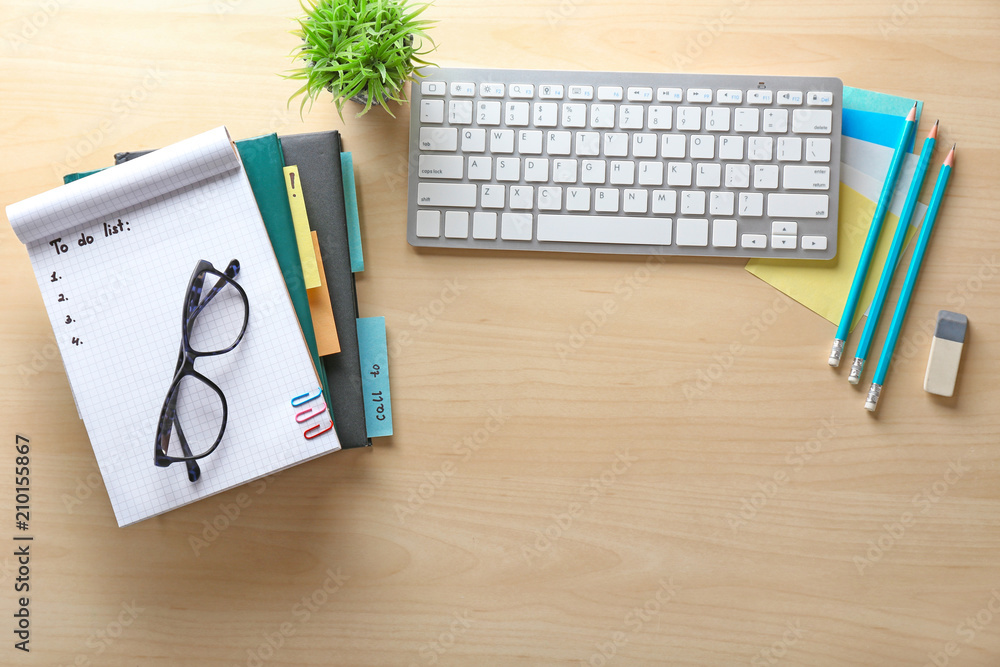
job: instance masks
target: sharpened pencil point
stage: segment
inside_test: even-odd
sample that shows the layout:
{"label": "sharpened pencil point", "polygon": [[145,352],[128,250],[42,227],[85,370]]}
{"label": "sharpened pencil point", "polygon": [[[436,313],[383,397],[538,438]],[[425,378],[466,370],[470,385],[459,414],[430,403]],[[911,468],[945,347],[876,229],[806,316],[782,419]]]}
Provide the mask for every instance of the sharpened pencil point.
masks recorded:
{"label": "sharpened pencil point", "polygon": [[937,138],[939,124],[939,120],[934,122],[935,123],[929,133],[928,138],[938,139]]}
{"label": "sharpened pencil point", "polygon": [[951,150],[945,159],[944,164],[950,167],[954,167],[954,162],[955,152],[957,145],[957,143],[953,145]]}
{"label": "sharpened pencil point", "polygon": [[915,102],[908,115],[906,118],[906,121],[915,121],[916,117],[917,103]]}

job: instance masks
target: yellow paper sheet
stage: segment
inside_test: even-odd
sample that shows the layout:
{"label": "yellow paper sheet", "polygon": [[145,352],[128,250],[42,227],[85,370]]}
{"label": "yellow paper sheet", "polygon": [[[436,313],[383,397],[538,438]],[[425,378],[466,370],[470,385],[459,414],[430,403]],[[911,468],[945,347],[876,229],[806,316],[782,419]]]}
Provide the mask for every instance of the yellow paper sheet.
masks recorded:
{"label": "yellow paper sheet", "polygon": [[308,289],[307,293],[319,355],[324,356],[341,352],[333,311],[331,299],[325,278],[317,232],[311,231],[311,245],[313,249],[314,258],[318,266],[321,283],[319,287]]}
{"label": "yellow paper sheet", "polygon": [[303,192],[297,166],[289,166],[284,168],[285,180],[293,222],[296,240],[299,252],[306,288],[310,289],[319,287],[321,283],[315,254],[313,248]]}
{"label": "yellow paper sheet", "polygon": [[[751,259],[745,267],[748,271],[786,294],[836,325],[839,323],[877,204],[846,185],[840,184],[838,243],[837,256],[828,261]],[[877,247],[851,328],[855,327],[872,302],[898,221],[896,214],[887,213]],[[910,241],[916,230],[911,226],[907,232],[906,244]]]}

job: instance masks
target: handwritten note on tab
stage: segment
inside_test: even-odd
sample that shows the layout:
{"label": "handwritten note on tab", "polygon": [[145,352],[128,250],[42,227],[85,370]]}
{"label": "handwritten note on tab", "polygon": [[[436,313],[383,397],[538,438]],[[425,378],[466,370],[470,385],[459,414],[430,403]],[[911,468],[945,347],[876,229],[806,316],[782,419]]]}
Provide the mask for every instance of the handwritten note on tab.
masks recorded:
{"label": "handwritten note on tab", "polygon": [[313,247],[304,196],[297,166],[289,166],[284,168],[285,179],[298,249],[302,266],[306,288],[311,289],[321,287],[321,282],[316,257]]}

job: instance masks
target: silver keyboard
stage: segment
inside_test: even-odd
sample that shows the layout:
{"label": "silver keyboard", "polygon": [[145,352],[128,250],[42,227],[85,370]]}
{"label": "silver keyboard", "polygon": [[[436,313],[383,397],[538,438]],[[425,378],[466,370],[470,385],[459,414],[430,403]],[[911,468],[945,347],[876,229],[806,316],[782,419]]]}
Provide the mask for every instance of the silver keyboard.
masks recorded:
{"label": "silver keyboard", "polygon": [[830,260],[836,255],[843,83],[838,79],[814,77],[551,71],[430,68],[411,94],[407,236],[410,245],[430,247]]}

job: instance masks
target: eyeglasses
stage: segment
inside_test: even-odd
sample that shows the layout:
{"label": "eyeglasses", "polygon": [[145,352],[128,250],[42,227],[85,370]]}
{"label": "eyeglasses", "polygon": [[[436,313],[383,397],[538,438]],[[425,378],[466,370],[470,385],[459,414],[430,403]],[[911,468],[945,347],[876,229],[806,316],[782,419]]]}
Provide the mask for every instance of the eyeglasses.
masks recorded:
{"label": "eyeglasses", "polygon": [[[234,280],[240,269],[239,260],[233,259],[222,274],[209,261],[200,260],[190,279],[185,295],[182,323],[182,340],[174,375],[161,410],[155,442],[154,465],[165,468],[173,463],[185,462],[190,482],[198,481],[201,473],[196,461],[211,454],[221,442],[227,422],[228,410],[225,395],[216,384],[194,369],[195,359],[224,354],[235,349],[245,334],[249,317],[249,302],[246,291]],[[210,290],[203,289],[206,280],[218,279]]]}

